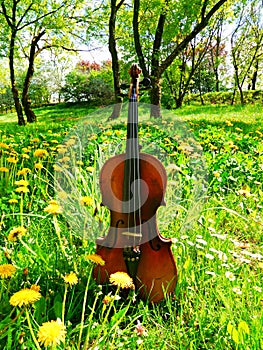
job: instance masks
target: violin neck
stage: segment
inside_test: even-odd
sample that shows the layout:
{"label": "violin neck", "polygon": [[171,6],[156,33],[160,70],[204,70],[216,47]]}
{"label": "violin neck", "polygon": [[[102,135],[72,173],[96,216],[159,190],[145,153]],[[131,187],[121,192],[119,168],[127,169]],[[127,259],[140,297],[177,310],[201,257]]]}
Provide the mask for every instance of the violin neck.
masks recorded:
{"label": "violin neck", "polygon": [[136,87],[132,87],[132,93],[129,100],[128,115],[127,131],[126,148],[126,159],[132,158],[134,159],[138,159],[139,157],[139,152],[138,131],[138,103],[137,98]]}
{"label": "violin neck", "polygon": [[138,104],[137,97],[136,86],[134,83],[129,100],[128,115],[127,129],[126,150],[126,155],[124,177],[123,201],[128,201],[137,194],[137,197],[139,197],[139,188],[134,187],[134,195],[132,195],[131,190],[131,183],[132,185],[136,179],[137,181],[140,177],[139,166],[139,153],[138,130]]}

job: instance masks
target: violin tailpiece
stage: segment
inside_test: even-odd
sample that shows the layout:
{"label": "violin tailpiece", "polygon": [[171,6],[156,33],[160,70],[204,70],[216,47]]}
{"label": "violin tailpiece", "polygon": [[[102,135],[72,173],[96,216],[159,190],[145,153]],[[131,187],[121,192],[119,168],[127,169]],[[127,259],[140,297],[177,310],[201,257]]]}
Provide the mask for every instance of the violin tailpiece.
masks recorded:
{"label": "violin tailpiece", "polygon": [[123,256],[129,275],[134,279],[136,276],[137,271],[141,253],[139,246],[135,246],[137,247],[125,247],[123,250]]}

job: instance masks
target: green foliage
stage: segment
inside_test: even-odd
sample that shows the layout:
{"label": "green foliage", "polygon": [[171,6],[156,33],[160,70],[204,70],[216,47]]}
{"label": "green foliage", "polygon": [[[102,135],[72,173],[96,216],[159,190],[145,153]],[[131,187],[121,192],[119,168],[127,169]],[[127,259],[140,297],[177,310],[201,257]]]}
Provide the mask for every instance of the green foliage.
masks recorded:
{"label": "green foliage", "polygon": [[65,101],[78,102],[86,101],[95,104],[106,104],[110,102],[113,98],[112,77],[112,73],[109,64],[105,63],[102,67],[98,65],[98,67],[87,69],[82,69],[79,63],[76,68],[66,75],[65,83],[61,90],[61,94]]}
{"label": "green foliage", "polygon": [[[233,94],[233,92],[210,92],[202,95],[202,99],[204,104],[206,105],[221,104],[225,105],[224,104],[228,105],[232,104]],[[244,103],[247,104],[262,104],[263,102],[263,91],[261,90],[248,90],[243,92],[244,98]],[[185,104],[201,104],[200,99],[200,95],[198,94],[190,94],[186,96],[185,100]],[[240,93],[236,92],[234,100],[235,105],[240,103]]]}

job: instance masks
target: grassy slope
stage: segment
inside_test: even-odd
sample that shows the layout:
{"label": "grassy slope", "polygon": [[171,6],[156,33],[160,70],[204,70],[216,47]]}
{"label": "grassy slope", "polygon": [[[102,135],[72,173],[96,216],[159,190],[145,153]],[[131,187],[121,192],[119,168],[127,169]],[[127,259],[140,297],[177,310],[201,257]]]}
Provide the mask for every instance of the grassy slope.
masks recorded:
{"label": "grassy slope", "polygon": [[[261,106],[216,106],[194,107],[189,106],[175,112],[176,116],[186,121],[203,148],[203,154],[207,163],[209,189],[203,203],[202,211],[193,226],[180,232],[185,220],[184,208],[177,207],[176,220],[169,222],[163,232],[177,240],[173,247],[179,274],[175,300],[169,299],[159,305],[149,306],[142,302],[132,303],[127,311],[125,302],[112,307],[114,317],[110,323],[100,298],[95,306],[97,286],[90,284],[86,329],[89,329],[90,345],[103,349],[122,347],[130,349],[234,349],[260,349],[262,345],[262,263],[262,140],[262,117]],[[5,240],[1,241],[3,245],[7,245],[11,252],[11,259],[20,271],[25,267],[29,267],[28,283],[41,276],[41,289],[46,297],[46,302],[42,302],[42,315],[37,306],[34,316],[39,324],[60,314],[61,300],[54,295],[63,295],[63,285],[57,274],[57,269],[62,273],[76,268],[80,277],[80,285],[69,292],[67,307],[67,318],[73,325],[67,324],[67,345],[72,349],[76,348],[79,331],[81,307],[85,288],[85,270],[88,269],[80,258],[81,254],[87,254],[92,247],[75,247],[79,242],[71,242],[72,238],[67,231],[64,220],[60,219],[59,223],[68,240],[67,245],[69,257],[66,264],[55,235],[50,235],[53,246],[57,246],[57,253],[46,248],[42,237],[52,230],[52,218],[44,218],[39,224],[36,219],[31,221],[32,242],[27,237],[21,250]],[[69,129],[81,118],[89,113],[89,109],[85,108],[55,106],[37,109],[38,123],[21,128],[16,125],[14,115],[0,116],[0,127],[3,135],[18,134],[23,142],[27,139],[50,133],[52,137]],[[4,349],[9,349],[7,339],[11,337],[16,345],[22,329],[27,335],[25,342],[29,347],[32,342],[24,319],[12,325],[12,332],[2,338]],[[39,188],[32,203],[39,201],[39,206],[36,205],[36,213],[43,215],[43,209],[48,198],[43,181],[49,181],[46,173],[38,184]],[[13,221],[4,217],[2,227],[5,236],[18,221],[16,216]],[[168,163],[178,162],[183,170],[187,163],[187,154],[179,158],[168,157]],[[135,333],[137,320],[141,322],[146,331],[140,336]],[[20,276],[10,284],[12,292],[18,290],[21,282]],[[109,139],[113,142],[114,128],[104,122]],[[2,202],[2,212],[8,212],[7,197]],[[192,185],[183,177],[179,177],[186,189]],[[4,299],[8,315],[8,289]],[[38,257],[31,254],[28,247],[38,252]],[[95,314],[89,313],[93,306],[97,308]],[[123,133],[123,126],[118,126],[118,132]],[[149,138],[147,133],[142,132],[142,137]],[[172,190],[169,186],[167,196],[170,196]],[[20,254],[26,256],[27,264]],[[239,190],[248,191],[240,195]],[[19,143],[19,136],[14,140]],[[2,263],[6,262],[2,255]]]}

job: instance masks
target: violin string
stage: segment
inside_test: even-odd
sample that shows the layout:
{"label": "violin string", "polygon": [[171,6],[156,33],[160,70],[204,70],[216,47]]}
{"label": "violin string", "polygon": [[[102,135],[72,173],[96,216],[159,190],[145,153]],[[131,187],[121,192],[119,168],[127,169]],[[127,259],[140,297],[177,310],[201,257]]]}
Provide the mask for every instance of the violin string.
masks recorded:
{"label": "violin string", "polygon": [[[138,131],[139,133],[138,126],[139,128],[138,121],[138,105],[139,101],[138,90],[139,79],[138,77],[136,88],[136,119],[137,125],[136,123],[137,131],[137,136],[136,134],[137,140],[136,146],[137,148],[137,157],[136,159],[137,163],[138,175],[137,177],[140,181],[140,161],[139,146],[139,142]],[[141,229],[141,185],[139,180],[138,185],[138,194],[137,192],[138,200],[138,211],[139,227],[139,231],[140,235],[142,234]]]}

